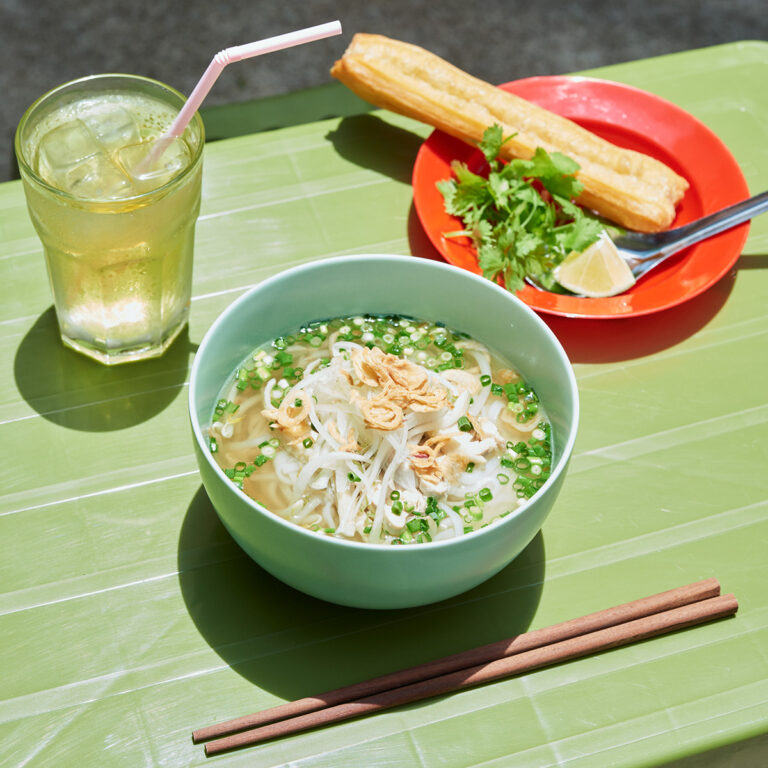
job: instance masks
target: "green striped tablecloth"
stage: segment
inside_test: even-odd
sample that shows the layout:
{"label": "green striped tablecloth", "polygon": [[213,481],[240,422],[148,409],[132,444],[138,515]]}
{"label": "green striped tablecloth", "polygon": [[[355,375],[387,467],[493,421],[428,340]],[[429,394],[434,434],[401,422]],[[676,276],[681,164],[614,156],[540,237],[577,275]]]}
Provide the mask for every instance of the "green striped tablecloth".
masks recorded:
{"label": "green striped tablecloth", "polygon": [[[426,127],[382,111],[223,140],[206,147],[203,209],[198,227],[190,332],[162,360],[107,370],[59,346],[41,249],[27,216],[20,181],[0,184],[0,443],[3,447],[0,489],[0,765],[195,766],[207,761],[189,737],[192,728],[337,686],[713,575],[742,602],[736,618],[493,684],[214,759],[229,766],[545,766],[636,766],[682,759],[683,765],[764,765],[768,743],[768,406],[765,395],[768,318],[768,217],[756,220],[736,269],[701,297],[654,317],[601,324],[599,337],[588,321],[551,320],[574,363],[582,401],[581,429],[567,483],[540,536],[503,573],[463,596],[427,608],[389,612],[353,610],[319,602],[283,586],[246,558],[223,530],[199,483],[187,425],[185,384],[196,345],[217,315],[245,289],[285,267],[338,254],[362,252],[427,252],[411,206],[410,172]],[[739,43],[605,68],[589,73],[638,86],[676,102],[709,125],[733,151],[754,194],[768,187],[768,44]]]}

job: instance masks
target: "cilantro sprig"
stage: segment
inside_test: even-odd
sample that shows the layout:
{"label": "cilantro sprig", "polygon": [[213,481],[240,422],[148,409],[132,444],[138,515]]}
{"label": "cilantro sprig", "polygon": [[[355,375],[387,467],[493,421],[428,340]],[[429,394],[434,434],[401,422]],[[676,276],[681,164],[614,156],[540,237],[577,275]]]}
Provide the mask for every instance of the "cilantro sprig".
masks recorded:
{"label": "cilantro sprig", "polygon": [[580,166],[574,160],[558,152],[548,153],[539,146],[530,160],[514,159],[505,164],[498,157],[504,142],[501,126],[496,123],[486,130],[479,146],[490,168],[487,178],[469,170],[465,162],[452,162],[453,178],[441,181],[437,185],[444,198],[446,211],[462,220],[464,230],[446,233],[446,237],[469,236],[477,251],[479,265],[485,277],[494,280],[501,276],[508,290],[515,291],[523,287],[524,278],[529,275],[546,288],[556,288],[552,270],[572,251],[582,251],[598,239],[605,226],[600,220],[588,214],[571,201],[582,191],[582,184],[574,177]]}

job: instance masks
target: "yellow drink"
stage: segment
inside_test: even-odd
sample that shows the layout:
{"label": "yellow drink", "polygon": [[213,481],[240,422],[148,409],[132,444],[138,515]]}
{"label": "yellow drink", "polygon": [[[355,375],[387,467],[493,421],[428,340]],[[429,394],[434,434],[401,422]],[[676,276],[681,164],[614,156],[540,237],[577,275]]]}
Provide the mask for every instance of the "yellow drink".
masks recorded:
{"label": "yellow drink", "polygon": [[182,95],[152,80],[124,75],[104,75],[78,80],[56,89],[33,104],[21,120],[16,137],[16,150],[31,218],[43,245],[63,343],[108,365],[161,355],[187,323],[190,302],[195,222],[199,211],[204,133],[201,119],[197,114],[181,137],[173,142],[151,168],[144,162],[154,140],[168,127],[184,102]]}

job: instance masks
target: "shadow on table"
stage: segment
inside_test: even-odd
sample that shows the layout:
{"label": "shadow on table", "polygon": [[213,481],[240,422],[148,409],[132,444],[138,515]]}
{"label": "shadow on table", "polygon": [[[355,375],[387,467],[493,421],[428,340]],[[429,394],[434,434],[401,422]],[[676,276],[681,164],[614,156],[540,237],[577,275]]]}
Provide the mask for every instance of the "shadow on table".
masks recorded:
{"label": "shadow on table", "polygon": [[610,320],[571,318],[548,315],[540,315],[560,341],[572,363],[606,363],[635,359],[654,354],[680,343],[696,333],[710,322],[722,308],[733,288],[735,273],[731,272],[701,294],[675,307],[641,317]]}
{"label": "shadow on table", "polygon": [[[609,320],[563,317],[541,313],[540,317],[544,320],[559,339],[572,363],[603,363],[634,359],[653,354],[677,344],[696,333],[716,316],[732,291],[736,270],[766,267],[766,257],[746,255],[740,258],[735,268],[710,288],[698,296],[675,307],[642,317]],[[409,245],[413,254],[423,258],[442,260],[441,256],[424,231],[413,205],[411,205],[408,224]]]}
{"label": "shadow on table", "polygon": [[[332,143],[338,154],[354,164],[368,168],[400,182],[410,183],[415,157],[424,139],[418,135],[393,125],[374,115],[366,114],[343,118],[335,130],[328,133],[326,138]],[[382,151],[382,147],[386,147],[386,152]]]}
{"label": "shadow on table", "polygon": [[201,486],[189,505],[179,537],[178,566],[181,590],[191,616],[207,643],[238,673],[261,688],[290,699],[318,693],[524,632],[529,627],[538,606],[544,577],[544,544],[541,532],[509,566],[487,582],[458,597],[421,608],[380,611],[347,608],[312,598],[279,582],[246,556],[225,530]]}
{"label": "shadow on table", "polygon": [[737,271],[756,269],[768,269],[768,254],[742,254],[736,264],[735,267]]}
{"label": "shadow on table", "polygon": [[178,396],[186,381],[191,357],[197,347],[190,340],[186,328],[162,358],[113,366],[105,366],[65,347],[61,344],[54,306],[41,314],[19,344],[14,361],[14,375],[19,391],[30,407],[49,421],[73,429],[87,431],[109,431],[127,428],[147,420],[163,410]]}
{"label": "shadow on table", "polygon": [[761,734],[754,737],[721,746],[706,752],[691,755],[677,759],[659,766],[661,768],[750,768],[768,765],[768,734]]}

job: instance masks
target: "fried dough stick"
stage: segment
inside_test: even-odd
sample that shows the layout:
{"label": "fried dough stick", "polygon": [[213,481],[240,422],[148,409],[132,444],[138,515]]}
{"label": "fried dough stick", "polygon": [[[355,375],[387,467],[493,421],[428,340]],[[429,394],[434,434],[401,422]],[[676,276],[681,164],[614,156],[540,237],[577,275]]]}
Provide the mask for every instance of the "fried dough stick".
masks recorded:
{"label": "fried dough stick", "polygon": [[360,33],[355,35],[343,57],[334,64],[331,74],[364,99],[376,105],[432,125],[469,143],[478,143],[489,126],[499,122],[505,137],[514,134],[502,147],[501,154],[506,159],[532,157],[537,147],[566,154],[582,167],[577,176],[584,186],[578,202],[626,228],[647,232],[659,231],[668,227],[674,219],[676,207],[689,183],[660,161],[638,152],[620,148],[566,119],[470,75],[420,47],[381,36]]}

